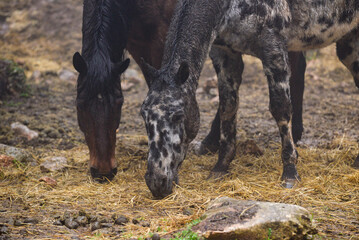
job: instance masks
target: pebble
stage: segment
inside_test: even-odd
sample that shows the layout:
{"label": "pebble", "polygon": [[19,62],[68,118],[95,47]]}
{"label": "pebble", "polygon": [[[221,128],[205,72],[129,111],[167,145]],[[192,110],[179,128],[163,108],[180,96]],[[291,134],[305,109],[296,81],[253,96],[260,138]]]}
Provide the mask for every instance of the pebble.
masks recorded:
{"label": "pebble", "polygon": [[92,215],[89,216],[89,221],[92,223],[97,221],[98,218],[96,217],[98,216]]}
{"label": "pebble", "polygon": [[71,216],[70,218],[66,219],[65,222],[65,226],[70,229],[77,229],[79,227],[79,223],[78,223],[75,221],[74,220]]}
{"label": "pebble", "polygon": [[22,226],[25,224],[23,222],[17,219],[17,220],[14,221],[14,226]]}
{"label": "pebble", "polygon": [[0,225],[0,234],[8,234],[9,232],[9,231],[8,227],[4,225]]}
{"label": "pebble", "polygon": [[86,216],[78,216],[75,221],[81,226],[83,226],[83,227],[87,225],[88,224],[88,220]]}
{"label": "pebble", "polygon": [[30,153],[23,149],[17,148],[10,146],[2,144],[0,144],[0,152],[4,152],[6,156],[7,155],[12,157],[18,161],[25,164],[30,164],[33,166],[37,165],[36,164],[36,162],[32,155]]}
{"label": "pebble", "polygon": [[50,158],[46,158],[44,162],[40,165],[40,168],[42,172],[51,172],[64,171],[66,168],[67,163],[67,159],[64,157],[48,157]]}
{"label": "pebble", "polygon": [[101,224],[101,228],[111,228],[113,226],[112,223],[101,223],[100,226]]}
{"label": "pebble", "polygon": [[152,240],[160,240],[160,238],[159,234],[155,233],[154,235],[153,233]]}
{"label": "pebble", "polygon": [[25,223],[30,224],[38,224],[39,222],[39,220],[35,218],[26,218],[22,221]]}
{"label": "pebble", "polygon": [[53,225],[60,226],[64,225],[63,224],[60,220],[55,220],[53,223]]}
{"label": "pebble", "polygon": [[138,224],[139,222],[139,220],[135,218],[132,220],[133,225],[134,224]]}
{"label": "pebble", "polygon": [[120,217],[119,215],[115,221],[115,224],[120,225],[124,225],[128,223],[129,221],[129,220],[126,216],[120,215]]}
{"label": "pebble", "polygon": [[97,221],[91,224],[91,231],[93,231],[97,230],[101,228],[101,224]]}
{"label": "pebble", "polygon": [[61,69],[63,70],[59,71],[58,75],[61,80],[71,82],[75,82],[76,80],[76,74],[73,72],[67,69]]}
{"label": "pebble", "polygon": [[11,129],[17,134],[21,136],[26,138],[29,141],[38,137],[40,135],[37,132],[30,129],[26,126],[18,122],[16,122],[11,124]]}
{"label": "pebble", "polygon": [[150,222],[146,221],[140,221],[140,225],[143,227],[150,227]]}
{"label": "pebble", "polygon": [[44,176],[45,177],[41,177],[39,180],[40,182],[44,182],[51,187],[53,187],[57,186],[57,181],[54,179],[50,177]]}

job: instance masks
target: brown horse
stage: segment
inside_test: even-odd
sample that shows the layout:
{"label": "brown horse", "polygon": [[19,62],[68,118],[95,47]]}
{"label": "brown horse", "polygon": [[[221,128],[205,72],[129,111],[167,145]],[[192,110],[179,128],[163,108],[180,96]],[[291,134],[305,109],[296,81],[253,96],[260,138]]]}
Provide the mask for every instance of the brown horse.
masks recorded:
{"label": "brown horse", "polygon": [[93,178],[102,181],[113,178],[117,172],[117,164],[115,158],[116,130],[118,128],[121,116],[121,108],[124,101],[120,83],[120,75],[125,71],[129,64],[129,60],[124,60],[125,50],[126,48],[141,67],[140,60],[142,58],[156,67],[160,66],[165,38],[176,1],[158,0],[154,1],[134,0],[84,0],[83,13],[83,27],[82,56],[76,52],[73,58],[73,65],[79,73],[77,92],[77,111],[79,127],[83,131],[90,153],[90,171]]}

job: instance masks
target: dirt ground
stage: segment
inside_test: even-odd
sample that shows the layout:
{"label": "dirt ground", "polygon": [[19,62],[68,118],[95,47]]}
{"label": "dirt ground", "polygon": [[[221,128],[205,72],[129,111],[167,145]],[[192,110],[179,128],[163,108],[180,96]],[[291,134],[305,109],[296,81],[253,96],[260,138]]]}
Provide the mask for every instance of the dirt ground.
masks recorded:
{"label": "dirt ground", "polygon": [[[63,156],[69,160],[66,172],[43,173],[38,166],[20,166],[0,167],[0,223],[4,223],[9,229],[7,234],[0,235],[0,239],[56,239],[125,239],[146,237],[155,232],[162,234],[181,228],[187,223],[201,216],[210,200],[220,196],[226,196],[242,199],[282,202],[301,205],[311,212],[319,231],[315,239],[359,239],[359,171],[352,168],[351,164],[359,153],[359,93],[350,74],[337,59],[334,46],[307,53],[306,85],[304,107],[304,135],[298,145],[299,159],[298,170],[303,180],[292,190],[282,189],[279,185],[281,170],[279,132],[268,108],[269,101],[267,84],[259,60],[245,56],[245,70],[240,91],[240,102],[237,127],[238,141],[253,140],[265,153],[261,156],[238,154],[232,164],[230,174],[220,181],[206,179],[217,158],[217,154],[199,157],[189,152],[180,172],[180,184],[170,196],[163,200],[154,200],[145,184],[144,175],[146,168],[146,132],[139,110],[147,91],[145,82],[141,81],[125,93],[125,103],[122,110],[122,117],[117,139],[116,157],[119,163],[119,171],[113,182],[101,185],[92,181],[88,173],[88,151],[82,134],[77,125],[75,103],[76,91],[76,78],[60,78],[62,71],[73,70],[71,63],[73,52],[81,50],[81,26],[82,0],[15,0],[0,2],[0,57],[14,60],[25,68],[31,93],[7,97],[0,102],[0,143],[23,148],[31,152],[40,164],[46,157]],[[121,214],[133,219],[140,219],[148,224],[137,224],[134,220],[124,226],[114,225],[108,228],[92,231],[88,226],[72,230],[52,223],[66,212],[76,214],[81,210],[108,220],[115,214]],[[201,111],[201,128],[196,140],[201,140],[206,136],[217,108],[216,92],[203,90],[214,72],[208,59],[201,77],[197,97]],[[37,139],[27,141],[12,132],[9,124],[17,121],[40,133]],[[38,219],[39,223],[16,226],[8,222],[29,217]],[[38,180],[44,176],[49,176],[57,181],[57,187],[50,187]],[[138,77],[143,78],[136,64],[132,63],[130,68],[138,71]],[[125,77],[124,84],[130,83]]]}

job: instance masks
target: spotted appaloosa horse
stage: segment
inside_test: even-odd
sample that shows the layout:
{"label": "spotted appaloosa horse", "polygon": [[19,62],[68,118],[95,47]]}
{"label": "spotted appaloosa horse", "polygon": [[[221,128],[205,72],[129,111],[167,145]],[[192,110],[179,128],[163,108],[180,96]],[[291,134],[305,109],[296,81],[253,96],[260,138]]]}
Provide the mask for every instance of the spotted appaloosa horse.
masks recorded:
{"label": "spotted appaloosa horse", "polygon": [[298,156],[291,131],[292,125],[292,111],[289,82],[290,74],[290,66],[288,58],[288,51],[299,51],[324,47],[332,43],[337,42],[337,51],[339,58],[354,76],[355,83],[359,88],[359,49],[357,28],[359,21],[359,1],[349,0],[318,1],[306,0],[260,0],[256,1],[240,0],[179,0],[168,34],[161,69],[157,70],[148,65],[144,69],[146,78],[150,85],[150,89],[141,109],[148,133],[149,143],[148,169],[145,177],[146,182],[154,196],[163,197],[171,193],[174,181],[178,181],[178,170],[185,157],[189,144],[197,134],[199,126],[199,111],[195,96],[198,80],[204,61],[211,46],[210,56],[215,59],[215,66],[219,79],[219,89],[220,103],[218,115],[220,126],[219,160],[211,172],[215,175],[226,173],[235,153],[236,115],[238,104],[238,89],[240,85],[243,66],[239,53],[249,54],[260,58],[268,81],[270,97],[270,110],[278,125],[282,143],[283,185],[291,188],[299,178],[296,167]]}

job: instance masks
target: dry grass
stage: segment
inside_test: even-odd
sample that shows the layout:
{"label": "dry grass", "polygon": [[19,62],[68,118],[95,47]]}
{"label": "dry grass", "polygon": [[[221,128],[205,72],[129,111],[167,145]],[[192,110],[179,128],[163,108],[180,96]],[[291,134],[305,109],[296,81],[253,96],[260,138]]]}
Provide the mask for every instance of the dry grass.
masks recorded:
{"label": "dry grass", "polygon": [[[189,154],[182,167],[180,174],[181,183],[170,196],[162,200],[155,200],[146,186],[143,176],[146,170],[145,153],[136,146],[118,147],[120,171],[114,181],[107,184],[99,184],[92,182],[87,173],[87,151],[83,145],[73,150],[59,153],[73,160],[67,172],[50,174],[59,183],[54,189],[37,180],[43,176],[38,167],[24,169],[14,168],[1,168],[3,175],[0,185],[1,190],[0,199],[11,210],[6,213],[6,217],[29,216],[43,216],[43,221],[31,232],[34,238],[66,238],[75,235],[85,238],[107,238],[116,237],[107,234],[95,235],[86,227],[76,231],[51,225],[55,215],[62,215],[65,210],[76,212],[82,209],[90,213],[109,217],[114,213],[145,219],[151,223],[150,228],[128,223],[123,238],[147,236],[151,232],[169,232],[182,227],[189,222],[200,217],[203,213],[209,201],[222,195],[235,198],[298,204],[310,210],[320,232],[319,236],[338,239],[358,239],[359,229],[359,171],[350,167],[359,150],[358,143],[344,139],[337,139],[325,149],[298,149],[300,156],[298,168],[303,180],[292,191],[279,187],[281,168],[279,145],[272,145],[273,150],[266,150],[262,157],[254,157],[249,155],[237,157],[231,167],[231,173],[222,180],[205,180],[216,160],[216,155],[199,157]],[[193,210],[193,215],[189,216],[183,214],[183,210],[188,208]],[[24,227],[13,228],[14,237]],[[137,140],[142,139],[135,136]]]}

